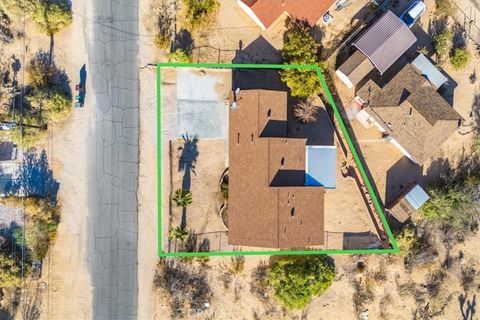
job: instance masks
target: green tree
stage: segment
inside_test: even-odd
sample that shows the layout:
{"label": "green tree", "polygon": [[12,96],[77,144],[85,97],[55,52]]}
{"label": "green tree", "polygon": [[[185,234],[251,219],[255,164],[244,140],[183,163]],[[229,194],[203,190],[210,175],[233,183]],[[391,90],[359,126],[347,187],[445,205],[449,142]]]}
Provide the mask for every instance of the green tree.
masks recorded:
{"label": "green tree", "polygon": [[63,0],[41,0],[36,3],[34,14],[33,12],[33,19],[36,23],[40,31],[44,32],[49,35],[53,35],[64,29],[69,26],[72,22],[72,14],[71,5],[69,1]]}
{"label": "green tree", "polygon": [[42,51],[38,51],[27,67],[28,81],[33,87],[46,86],[51,83],[53,78],[58,71],[55,65],[48,60],[50,60],[47,54]]}
{"label": "green tree", "polygon": [[457,48],[455,49],[453,54],[450,59],[450,62],[454,68],[454,69],[459,70],[465,69],[466,65],[467,66],[471,59],[471,55],[467,48],[465,47],[460,47],[462,48]]}
{"label": "green tree", "polygon": [[192,202],[192,194],[191,192],[186,190],[185,190],[180,189],[176,190],[172,198],[172,199],[176,204],[178,206],[184,208],[191,204]]}
{"label": "green tree", "polygon": [[[282,52],[282,56],[285,64],[316,65],[320,64],[319,54],[320,46],[311,35],[311,27],[304,23],[296,21],[291,21],[288,26],[287,35]],[[315,70],[309,69],[302,69],[295,68],[291,69],[282,69],[281,74],[282,81],[284,81],[291,90],[292,96],[307,97],[320,93],[321,87],[319,78]]]}
{"label": "green tree", "polygon": [[0,288],[13,288],[17,287],[17,288],[21,286],[21,271],[20,264],[2,250],[0,253]]}
{"label": "green tree", "polygon": [[188,232],[184,226],[178,226],[170,230],[169,235],[169,239],[174,240],[178,240],[183,243],[186,239],[188,235]]}
{"label": "green tree", "polygon": [[271,268],[268,277],[276,296],[287,309],[302,309],[306,307],[312,298],[323,293],[332,283],[335,276],[334,266],[327,260],[327,256],[323,255],[318,255],[314,256],[309,255],[305,256],[291,256],[282,258],[276,261]]}
{"label": "green tree", "polygon": [[182,49],[179,48],[172,52],[168,54],[168,60],[169,62],[180,63],[191,63],[192,61],[191,57],[190,56],[187,52]]}
{"label": "green tree", "polygon": [[219,0],[181,0],[186,7],[186,18],[192,30],[200,29],[210,25],[213,21],[218,10],[220,6]]}
{"label": "green tree", "polygon": [[453,35],[453,31],[447,28],[444,28],[444,29],[434,36],[434,47],[437,54],[442,57],[446,55],[450,49],[452,43]]}
{"label": "green tree", "polygon": [[26,100],[33,112],[38,112],[41,116],[42,122],[47,123],[50,121],[58,122],[66,119],[70,115],[72,107],[70,94],[56,87],[38,87],[31,90],[26,96]]}

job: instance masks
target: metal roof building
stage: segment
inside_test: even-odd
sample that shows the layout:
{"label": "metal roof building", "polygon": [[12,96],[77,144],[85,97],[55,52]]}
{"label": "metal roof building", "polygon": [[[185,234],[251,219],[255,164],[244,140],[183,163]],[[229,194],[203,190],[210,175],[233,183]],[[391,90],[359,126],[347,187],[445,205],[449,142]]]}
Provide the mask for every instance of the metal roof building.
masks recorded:
{"label": "metal roof building", "polygon": [[448,81],[447,77],[442,74],[432,63],[429,59],[422,54],[418,54],[420,55],[411,63],[437,90],[441,86]]}
{"label": "metal roof building", "polygon": [[402,55],[417,41],[416,37],[406,25],[391,11],[387,11],[384,15],[361,36],[353,45],[370,59],[370,60],[380,72],[382,74]]}
{"label": "metal roof building", "polygon": [[424,191],[422,187],[415,183],[407,187],[405,191],[389,206],[387,208],[392,215],[401,223],[405,222],[416,210],[420,209],[423,204],[429,200],[429,195]]}
{"label": "metal roof building", "polygon": [[336,186],[336,156],[337,152],[335,146],[306,146],[306,162],[305,185],[310,186],[320,186],[329,189],[334,189]]}

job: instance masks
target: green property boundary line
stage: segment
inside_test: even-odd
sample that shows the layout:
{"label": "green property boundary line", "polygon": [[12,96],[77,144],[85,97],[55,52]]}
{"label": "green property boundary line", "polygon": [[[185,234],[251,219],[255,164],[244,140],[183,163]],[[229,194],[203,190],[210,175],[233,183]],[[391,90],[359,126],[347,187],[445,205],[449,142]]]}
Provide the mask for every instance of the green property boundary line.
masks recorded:
{"label": "green property boundary line", "polygon": [[[315,65],[296,65],[266,64],[222,64],[200,63],[158,63],[157,66],[157,185],[158,189],[157,193],[158,213],[158,256],[161,257],[230,256],[249,255],[300,255],[323,254],[372,254],[399,253],[399,249],[397,244],[387,222],[382,206],[377,198],[372,186],[345,125],[328,87],[324,76],[319,66]],[[334,250],[294,250],[272,251],[248,251],[202,252],[164,252],[162,246],[162,212],[161,163],[161,91],[161,68],[208,68],[233,69],[237,68],[258,69],[311,69],[315,71],[320,79],[321,85],[334,112],[336,118],[346,139],[351,152],[360,171],[363,179],[372,198],[393,248],[383,249]]]}

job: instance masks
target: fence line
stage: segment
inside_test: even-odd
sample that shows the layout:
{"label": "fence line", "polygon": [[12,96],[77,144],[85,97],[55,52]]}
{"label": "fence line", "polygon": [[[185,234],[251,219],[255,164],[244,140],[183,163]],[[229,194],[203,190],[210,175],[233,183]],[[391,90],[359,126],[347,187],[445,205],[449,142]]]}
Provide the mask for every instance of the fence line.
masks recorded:
{"label": "fence line", "polygon": [[475,44],[480,46],[480,13],[477,9],[472,6],[470,6],[469,14],[463,10],[453,1],[456,11],[454,16],[454,20],[462,27],[466,34],[468,38],[474,42]]}

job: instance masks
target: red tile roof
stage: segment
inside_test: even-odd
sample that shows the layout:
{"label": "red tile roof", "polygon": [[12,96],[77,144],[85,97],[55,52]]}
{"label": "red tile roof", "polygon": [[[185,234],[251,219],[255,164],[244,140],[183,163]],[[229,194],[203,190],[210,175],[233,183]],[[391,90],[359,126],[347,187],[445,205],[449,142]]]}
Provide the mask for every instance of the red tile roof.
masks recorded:
{"label": "red tile roof", "polygon": [[264,25],[267,29],[284,11],[288,13],[290,17],[308,21],[310,25],[314,25],[329,9],[335,2],[335,0],[240,0],[254,12],[257,17]]}

